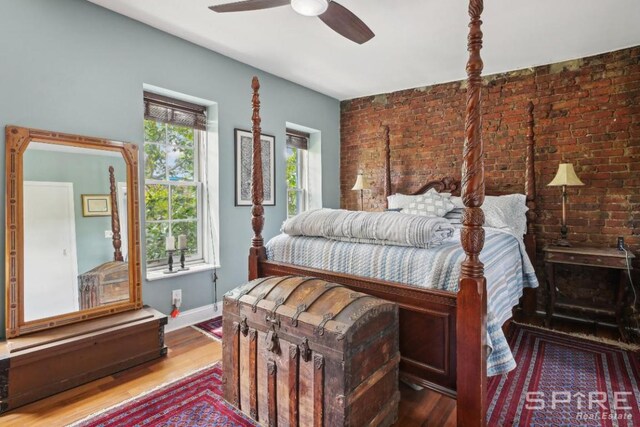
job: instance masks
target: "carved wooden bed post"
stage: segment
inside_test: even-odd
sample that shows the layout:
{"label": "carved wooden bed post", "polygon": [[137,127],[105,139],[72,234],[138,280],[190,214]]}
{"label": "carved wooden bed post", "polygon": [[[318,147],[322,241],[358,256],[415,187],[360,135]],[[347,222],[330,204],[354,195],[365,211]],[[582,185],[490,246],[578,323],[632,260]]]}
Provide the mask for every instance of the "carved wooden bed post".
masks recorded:
{"label": "carved wooden bed post", "polygon": [[534,231],[534,223],[536,216],[535,210],[536,206],[535,200],[536,196],[534,160],[535,159],[534,118],[533,113],[534,107],[533,102],[530,101],[527,106],[527,145],[525,163],[525,186],[526,202],[529,209],[527,213],[527,233],[524,238],[527,244],[528,254],[533,264],[535,262],[536,250]]}
{"label": "carved wooden bed post", "polygon": [[111,222],[112,232],[112,241],[114,249],[114,261],[124,261],[121,250],[122,240],[121,242],[120,224],[117,200],[117,192],[114,173],[114,167],[109,165],[110,196],[112,208]]}
{"label": "carved wooden bed post", "polygon": [[[526,214],[527,218],[527,231],[524,240],[529,258],[534,265],[536,261],[536,246],[534,224],[536,217],[535,209],[536,205],[535,200],[536,196],[535,179],[535,147],[534,118],[533,114],[534,108],[533,102],[530,101],[527,106],[527,144],[525,160],[525,186],[526,202],[529,209]],[[536,289],[524,288],[523,310],[525,315],[530,316],[534,315],[536,307]]]}
{"label": "carved wooden bed post", "polygon": [[461,276],[457,301],[457,425],[466,427],[486,425],[485,416],[485,405],[487,389],[487,354],[486,337],[487,307],[487,289],[483,265],[478,258],[484,244],[484,215],[481,207],[485,197],[481,111],[481,92],[483,63],[479,52],[482,46],[481,15],[483,8],[483,0],[469,0],[469,13],[470,19],[468,41],[469,60],[466,67],[468,79],[462,174],[462,199],[465,206],[461,236],[461,243],[466,255],[461,268]]}
{"label": "carved wooden bed post", "polygon": [[388,197],[392,194],[391,185],[391,164],[390,157],[391,153],[390,148],[390,142],[389,125],[383,125],[384,138],[385,144],[385,165],[384,188],[384,206],[386,210],[388,207]]}
{"label": "carved wooden bed post", "polygon": [[252,227],[254,234],[249,256],[249,281],[259,277],[259,261],[266,258],[266,251],[264,245],[264,240],[261,234],[264,226],[263,187],[263,180],[261,144],[261,128],[260,107],[259,90],[260,86],[258,78],[254,76],[252,80],[252,88],[253,92],[252,103],[252,130],[253,144],[252,167],[252,183],[251,187],[252,197]]}

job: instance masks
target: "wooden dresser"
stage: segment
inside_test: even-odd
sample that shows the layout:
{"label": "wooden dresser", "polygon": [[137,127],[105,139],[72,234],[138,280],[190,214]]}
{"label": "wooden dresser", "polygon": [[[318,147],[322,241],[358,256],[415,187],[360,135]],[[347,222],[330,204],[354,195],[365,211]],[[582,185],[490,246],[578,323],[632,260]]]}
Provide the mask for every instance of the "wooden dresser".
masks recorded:
{"label": "wooden dresser", "polygon": [[168,317],[148,307],[138,310],[92,320],[13,338],[0,344],[0,413],[91,381],[166,355],[167,349],[164,344],[164,327]]}

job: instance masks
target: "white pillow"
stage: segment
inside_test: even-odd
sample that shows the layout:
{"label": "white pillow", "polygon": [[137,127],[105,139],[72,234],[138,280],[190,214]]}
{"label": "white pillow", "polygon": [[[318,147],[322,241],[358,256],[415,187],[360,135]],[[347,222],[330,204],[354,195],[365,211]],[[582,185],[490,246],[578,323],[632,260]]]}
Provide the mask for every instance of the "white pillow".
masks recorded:
{"label": "white pillow", "polygon": [[518,237],[522,237],[526,232],[527,228],[526,217],[526,213],[529,209],[526,205],[526,196],[523,194],[513,194],[501,196],[486,196],[482,208],[484,212],[486,225],[491,227],[505,229],[510,231]]}
{"label": "white pillow", "polygon": [[406,195],[399,193],[395,194],[387,197],[388,201],[388,209],[393,209],[404,208],[414,201],[418,196]]}
{"label": "white pillow", "polygon": [[[529,209],[526,205],[526,196],[522,194],[511,194],[500,196],[485,196],[484,202],[482,208],[485,215],[485,226],[509,231],[519,237],[523,236],[526,232],[527,228],[526,219],[526,213]],[[451,202],[458,208],[464,208],[461,197],[452,197]]]}
{"label": "white pillow", "polygon": [[402,213],[432,217],[444,217],[445,214],[454,208],[454,205],[445,197],[440,196],[436,193],[427,193],[423,195],[417,196],[416,200],[410,203],[408,207],[403,208]]}
{"label": "white pillow", "polygon": [[454,196],[450,198],[451,202],[453,203],[456,208],[463,208],[465,207],[461,197]]}

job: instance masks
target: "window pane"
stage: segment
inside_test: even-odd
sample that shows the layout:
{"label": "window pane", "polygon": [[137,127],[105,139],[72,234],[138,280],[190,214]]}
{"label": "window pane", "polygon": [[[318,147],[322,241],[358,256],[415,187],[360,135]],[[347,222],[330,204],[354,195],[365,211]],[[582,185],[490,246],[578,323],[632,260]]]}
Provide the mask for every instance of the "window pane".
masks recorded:
{"label": "window pane", "polygon": [[173,186],[171,194],[172,206],[172,220],[193,219],[197,219],[197,188],[194,186]]}
{"label": "window pane", "polygon": [[194,158],[194,148],[180,148],[175,146],[168,149],[167,158],[167,165],[169,169],[169,180],[174,181],[193,181],[195,176],[194,165],[195,167]]}
{"label": "window pane", "polygon": [[145,138],[145,142],[158,142],[165,143],[166,129],[166,124],[162,123],[151,120],[145,120],[144,123]]}
{"label": "window pane", "polygon": [[182,148],[193,147],[194,143],[194,129],[188,127],[172,125],[167,125],[168,142],[170,145]]}
{"label": "window pane", "polygon": [[288,188],[297,188],[298,184],[298,178],[297,174],[298,170],[297,165],[297,160],[298,150],[295,148],[287,147],[286,153],[287,157],[286,162],[286,180]]}
{"label": "window pane", "polygon": [[[196,161],[198,146],[198,131],[190,127],[160,123],[152,120],[144,120],[145,140],[145,179],[166,182],[162,184],[145,183],[146,221],[146,246],[148,263],[166,264],[165,240],[169,233],[176,238],[183,234],[187,236],[187,250],[190,255],[198,254],[198,230],[199,186]],[[191,183],[190,185],[168,184],[166,180],[173,182],[181,181]],[[179,263],[179,256],[174,256],[174,262]]]}
{"label": "window pane", "polygon": [[176,222],[172,224],[172,235],[176,237],[176,246],[178,241],[178,236],[183,234],[187,236],[187,254],[196,254],[198,245],[197,238],[197,221],[187,221],[185,222]]}
{"label": "window pane", "polygon": [[287,210],[288,216],[293,216],[297,214],[298,213],[297,202],[298,195],[297,191],[295,191],[289,190],[287,193],[288,197],[287,204]]}
{"label": "window pane", "polygon": [[168,234],[168,223],[148,223],[146,226],[146,238],[147,258],[147,262],[163,261],[167,259],[167,255],[165,251],[165,239]]}
{"label": "window pane", "polygon": [[145,157],[145,178],[147,179],[166,180],[166,154],[165,147],[161,145],[150,143],[144,145]]}
{"label": "window pane", "polygon": [[145,191],[146,215],[146,220],[169,220],[169,208],[168,204],[169,200],[169,189],[167,185],[153,184],[145,184]]}

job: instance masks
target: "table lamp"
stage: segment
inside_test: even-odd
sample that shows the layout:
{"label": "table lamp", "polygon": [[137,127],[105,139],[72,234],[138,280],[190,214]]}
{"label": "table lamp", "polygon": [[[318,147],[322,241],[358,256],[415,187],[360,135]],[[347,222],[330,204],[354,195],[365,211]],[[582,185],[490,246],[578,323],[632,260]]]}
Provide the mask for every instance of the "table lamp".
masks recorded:
{"label": "table lamp", "polygon": [[356,191],[360,191],[360,198],[361,210],[363,210],[363,191],[366,187],[363,177],[363,173],[359,172],[355,183],[352,189],[352,190]]}
{"label": "table lamp", "polygon": [[566,207],[567,197],[566,186],[581,186],[585,184],[577,177],[572,164],[568,163],[560,163],[556,176],[554,178],[547,186],[562,186],[562,212],[561,233],[561,237],[555,244],[558,246],[569,247],[571,245],[567,239],[567,235],[568,229],[566,223]]}

